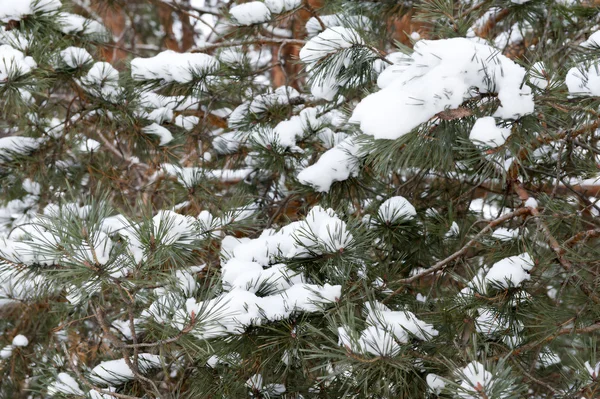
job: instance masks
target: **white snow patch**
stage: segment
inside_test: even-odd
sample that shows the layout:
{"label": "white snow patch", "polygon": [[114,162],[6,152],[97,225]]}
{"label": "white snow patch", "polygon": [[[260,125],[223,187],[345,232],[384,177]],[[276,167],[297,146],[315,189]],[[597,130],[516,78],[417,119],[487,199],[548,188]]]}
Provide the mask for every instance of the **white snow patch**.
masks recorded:
{"label": "white snow patch", "polygon": [[[373,136],[377,139],[396,139],[408,133],[413,129],[426,122],[442,111],[459,107],[464,101],[477,95],[471,88],[476,87],[481,94],[496,90],[501,104],[494,116],[506,119],[514,119],[533,112],[534,104],[530,86],[522,85],[526,71],[511,60],[499,53],[497,49],[487,45],[476,43],[464,38],[454,38],[441,40],[421,40],[415,44],[411,63],[394,75],[394,79],[386,81],[386,86],[379,91],[364,98],[355,109],[350,122],[359,123],[363,132]],[[399,68],[393,65],[388,68]]]}
{"label": "white snow patch", "polygon": [[250,2],[233,6],[229,11],[233,19],[237,24],[246,26],[266,22],[272,17],[268,7],[263,2],[257,1],[252,1]]}
{"label": "white snow patch", "polygon": [[477,119],[470,132],[469,138],[475,145],[485,147],[497,147],[503,145],[508,137],[510,136],[511,130],[508,128],[499,127],[497,126],[493,117],[490,116]]}

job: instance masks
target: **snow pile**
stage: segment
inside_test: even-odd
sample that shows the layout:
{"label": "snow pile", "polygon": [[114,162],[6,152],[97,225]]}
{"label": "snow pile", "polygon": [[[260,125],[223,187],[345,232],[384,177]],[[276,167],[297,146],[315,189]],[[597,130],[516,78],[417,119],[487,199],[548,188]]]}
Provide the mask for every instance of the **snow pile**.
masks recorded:
{"label": "snow pile", "polygon": [[[134,378],[134,374],[127,364],[124,358],[120,359],[102,362],[91,370],[90,380],[95,383],[112,385],[121,384],[133,379]],[[140,372],[144,373],[154,368],[159,368],[161,364],[160,357],[156,355],[145,353],[138,354],[138,367]]]}
{"label": "snow pile", "polygon": [[21,52],[8,45],[0,45],[0,84],[1,84],[11,79],[14,79],[30,72],[38,66],[31,56],[26,56]]}
{"label": "snow pile", "polygon": [[232,18],[236,24],[246,26],[266,22],[272,17],[269,9],[265,3],[258,1],[253,1],[233,6],[230,11]]}
{"label": "snow pile", "polygon": [[159,124],[173,119],[174,111],[198,110],[199,101],[191,97],[175,96],[165,96],[150,92],[145,92],[140,95],[140,108],[138,111],[138,115],[142,118],[151,120]]}
{"label": "snow pile", "polygon": [[434,394],[439,395],[446,385],[445,381],[439,376],[435,374],[431,373],[426,376],[426,382],[428,386],[428,387]]}
{"label": "snow pile", "polygon": [[320,312],[326,306],[337,301],[341,296],[341,286],[325,284],[321,286],[310,284],[294,284],[290,288],[262,297],[244,289],[237,288],[210,300],[197,302],[192,298],[187,300],[185,314],[180,313],[175,322],[177,327],[181,328],[185,327],[185,320],[193,314],[199,321],[192,333],[200,339],[207,339],[234,334],[242,334],[248,326],[259,325],[264,321],[274,321],[284,319],[297,312]]}
{"label": "snow pile", "polygon": [[154,123],[141,129],[144,134],[145,134],[158,136],[160,141],[159,144],[160,146],[164,146],[173,140],[173,137],[170,131],[166,128],[157,124],[158,123]]}
{"label": "snow pile", "polygon": [[317,109],[312,107],[303,109],[298,115],[291,116],[291,118],[280,122],[272,129],[255,130],[250,136],[254,143],[264,146],[269,146],[283,150],[296,147],[296,142],[305,138],[306,135],[312,131],[316,131],[320,128],[321,123],[317,117]]}
{"label": "snow pile", "polygon": [[358,159],[357,157],[360,147],[353,138],[349,138],[322,154],[318,161],[314,164],[302,170],[297,177],[301,183],[312,186],[316,191],[323,192],[328,192],[334,182],[347,180],[348,178],[357,176],[359,171],[358,166]]}
{"label": "snow pile", "polygon": [[[222,240],[221,249],[222,264],[221,269],[222,284],[224,292],[213,299],[197,302],[193,297],[186,300],[185,309],[177,312],[174,322],[178,328],[184,328],[192,314],[199,321],[193,331],[199,338],[206,339],[232,334],[241,334],[249,325],[259,325],[264,322],[280,320],[299,312],[318,312],[341,297],[341,286],[326,284],[321,286],[309,283],[300,272],[289,269],[285,264],[277,263],[280,258],[306,258],[329,252],[336,252],[351,245],[353,238],[342,221],[330,210],[314,207],[309,213],[305,220],[293,222],[277,231],[268,229],[257,239],[226,237]],[[164,321],[159,303],[155,303],[145,314]]]}
{"label": "snow pile", "polygon": [[362,131],[379,139],[396,139],[404,135],[444,110],[459,107],[463,101],[479,94],[471,88],[476,87],[480,93],[496,92],[501,105],[493,116],[508,119],[514,119],[533,112],[534,104],[530,88],[522,84],[526,71],[511,60],[498,53],[498,49],[462,38],[440,40],[421,40],[415,44],[411,63],[400,68],[392,65],[398,72],[394,74],[394,79],[387,79],[381,90],[364,98],[355,109],[350,121],[360,124]]}
{"label": "snow pile", "polygon": [[192,116],[178,115],[175,119],[174,123],[178,126],[184,129],[189,132],[189,131],[193,130],[196,125],[200,122],[200,119],[196,116]]}
{"label": "snow pile", "polygon": [[469,138],[475,145],[483,147],[497,147],[503,145],[508,137],[509,137],[511,132],[509,128],[498,127],[493,117],[489,116],[489,117],[478,118],[472,128],[470,133]]}
{"label": "snow pile", "polygon": [[302,0],[265,0],[265,4],[271,13],[277,14],[293,10],[297,8],[302,4]]}
{"label": "snow pile", "polygon": [[6,137],[0,138],[0,159],[10,159],[12,154],[25,154],[29,152],[33,151],[39,147],[42,142],[38,139],[29,137],[15,136]]}
{"label": "snow pile", "polygon": [[466,366],[462,371],[462,379],[460,386],[464,392],[459,393],[459,396],[464,399],[477,399],[482,397],[482,392],[489,392],[492,385],[492,374],[485,370],[484,366],[479,362],[473,361]]}
{"label": "snow pile", "polygon": [[[245,385],[253,391],[260,393],[260,397],[270,398],[279,396],[286,392],[285,385],[281,384],[277,384],[273,383],[265,385],[261,374],[256,374],[247,380]],[[253,397],[253,395],[250,396]]]}
{"label": "snow pile", "polygon": [[589,36],[590,37],[579,45],[582,47],[593,49],[597,49],[600,48],[600,31],[596,31],[596,32]]}
{"label": "snow pile", "polygon": [[23,335],[19,334],[15,336],[12,341],[12,345],[15,347],[24,347],[28,346],[29,342],[29,340]]}
{"label": "snow pile", "polygon": [[297,90],[289,86],[281,86],[272,93],[269,93],[256,96],[251,102],[249,106],[248,111],[252,113],[259,113],[268,111],[271,108],[277,105],[289,105],[291,101],[298,99],[300,95]]}
{"label": "snow pile", "polygon": [[[329,28],[307,42],[300,51],[299,56],[302,62],[306,64],[309,71],[313,69],[322,59],[340,51],[358,45],[364,44],[363,40],[354,29],[338,26],[337,27]],[[320,71],[316,76],[312,76],[311,92],[313,96],[331,101],[337,93],[340,87],[348,82],[344,79],[339,79],[338,76],[341,70],[353,62],[352,57],[348,54],[342,59],[337,60],[326,73]]]}
{"label": "snow pile", "polygon": [[[29,343],[28,339],[22,335],[18,335],[13,338],[12,344],[5,346],[0,352],[0,359],[6,359],[11,357],[14,349],[20,347],[26,347]],[[2,282],[1,277],[4,272],[0,273],[0,283]],[[2,303],[0,300],[0,306]]]}
{"label": "snow pile", "polygon": [[593,367],[592,367],[589,361],[586,361],[584,365],[590,376],[593,380],[597,380],[600,375],[600,362],[596,363],[597,364]]}
{"label": "snow pile", "polygon": [[[326,29],[328,28],[345,26],[348,27],[354,27],[363,30],[368,30],[371,23],[368,17],[362,16],[339,14],[333,14],[329,15],[321,15],[320,19]],[[323,31],[321,24],[315,17],[311,17],[306,24],[306,29],[309,37],[312,37]]]}
{"label": "snow pile", "polygon": [[195,77],[204,76],[213,72],[220,67],[217,59],[210,55],[201,53],[180,53],[170,50],[166,50],[153,57],[145,58],[134,58],[131,62],[131,74],[133,79],[138,80],[153,80],[157,79],[165,82],[190,83]]}
{"label": "snow pile", "polygon": [[84,393],[75,379],[70,375],[66,373],[62,372],[58,374],[57,379],[48,386],[47,390],[48,394],[53,396],[61,394],[66,395],[71,395],[84,396]]}
{"label": "snow pile", "polygon": [[412,204],[405,198],[401,196],[396,196],[388,199],[381,204],[378,211],[378,215],[381,220],[386,223],[393,223],[404,218],[404,220],[412,219],[417,216],[416,210]]}
{"label": "snow pile", "polygon": [[533,64],[530,70],[530,77],[529,79],[530,83],[542,90],[545,90],[549,84],[549,80],[546,72],[546,68],[544,62],[537,62]]}
{"label": "snow pile", "polygon": [[600,66],[597,62],[587,67],[584,65],[579,65],[570,69],[566,75],[565,82],[571,95],[594,96],[600,96]]}
{"label": "snow pile", "polygon": [[376,301],[374,304],[366,304],[367,320],[368,327],[362,331],[359,338],[355,339],[351,334],[349,329],[345,326],[338,329],[339,344],[354,352],[364,352],[379,356],[396,356],[400,351],[400,344],[407,344],[412,337],[425,341],[431,339],[431,337],[438,335],[438,331],[433,328],[433,326],[420,320],[411,311],[391,311],[388,307]]}
{"label": "snow pile", "polygon": [[62,60],[66,64],[71,68],[78,68],[93,60],[92,59],[92,56],[88,53],[86,49],[82,48],[76,47],[71,46],[61,51],[60,54]]}
{"label": "snow pile", "polygon": [[514,229],[502,228],[503,227],[495,229],[491,237],[500,241],[510,241],[515,239],[518,238],[519,234],[519,230],[518,229]]}
{"label": "snow pile", "polygon": [[122,93],[123,89],[119,85],[119,72],[107,62],[96,62],[91,68],[86,75],[79,80],[80,85],[88,92],[109,102],[116,102]]}
{"label": "snow pile", "polygon": [[108,30],[99,22],[81,16],[77,14],[64,12],[59,14],[59,23],[61,27],[61,31],[65,34],[76,34],[80,33],[88,35],[106,35]]}
{"label": "snow pile", "polygon": [[32,15],[36,13],[47,13],[55,11],[62,6],[61,2],[57,0],[9,0],[0,2],[0,21],[7,23],[12,20],[20,20],[29,15]]}
{"label": "snow pile", "polygon": [[523,254],[506,258],[495,263],[488,272],[485,277],[486,282],[497,284],[504,288],[517,287],[524,281],[530,279],[530,275],[528,272],[534,268],[534,262],[529,254],[523,252]]}

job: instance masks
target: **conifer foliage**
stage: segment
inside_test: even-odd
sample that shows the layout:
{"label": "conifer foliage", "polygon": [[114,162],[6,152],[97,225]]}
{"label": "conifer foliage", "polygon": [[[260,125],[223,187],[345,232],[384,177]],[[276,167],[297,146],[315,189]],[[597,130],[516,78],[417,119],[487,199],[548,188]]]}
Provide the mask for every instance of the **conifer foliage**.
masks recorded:
{"label": "conifer foliage", "polygon": [[336,398],[591,399],[600,397],[600,145],[600,8],[595,0],[0,0],[0,398],[164,398]]}

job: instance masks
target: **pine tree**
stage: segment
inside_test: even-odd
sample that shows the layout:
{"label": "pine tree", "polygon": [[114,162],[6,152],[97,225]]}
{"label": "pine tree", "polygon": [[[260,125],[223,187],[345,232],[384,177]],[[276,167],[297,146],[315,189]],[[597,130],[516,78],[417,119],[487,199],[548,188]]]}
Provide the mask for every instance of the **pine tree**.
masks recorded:
{"label": "pine tree", "polygon": [[470,398],[485,399],[600,398],[600,358],[596,350],[600,329],[600,32],[600,9],[596,1],[556,0],[270,0],[248,1],[194,0],[0,0],[0,398]]}

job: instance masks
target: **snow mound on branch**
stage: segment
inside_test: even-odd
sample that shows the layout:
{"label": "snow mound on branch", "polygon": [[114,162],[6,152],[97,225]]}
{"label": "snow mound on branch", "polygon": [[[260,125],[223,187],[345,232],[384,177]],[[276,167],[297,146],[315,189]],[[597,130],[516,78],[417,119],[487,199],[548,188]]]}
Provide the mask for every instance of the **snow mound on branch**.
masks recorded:
{"label": "snow mound on branch", "polygon": [[497,147],[502,145],[505,143],[511,132],[509,128],[503,128],[497,126],[494,118],[490,116],[477,119],[470,132],[469,138],[476,146],[491,147]]}
{"label": "snow mound on branch", "polygon": [[588,67],[581,65],[571,68],[566,75],[565,82],[571,95],[592,96],[600,96],[600,64],[594,63]]}
{"label": "snow mound on branch", "polygon": [[343,326],[338,329],[339,345],[344,346],[354,352],[359,352],[369,353],[378,356],[396,356],[401,350],[400,344],[407,344],[412,337],[425,341],[429,340],[433,337],[438,335],[438,331],[433,328],[433,326],[418,319],[411,311],[392,311],[386,306],[378,302],[371,304],[365,304],[368,327],[363,330],[357,340],[353,339],[349,327]]}
{"label": "snow mound on branch", "polygon": [[37,13],[48,13],[59,9],[62,5],[59,0],[8,0],[0,2],[0,21],[7,23],[12,20],[20,20],[25,17]]}
{"label": "snow mound on branch", "polygon": [[352,47],[354,45],[363,43],[362,39],[355,30],[339,26],[337,27],[329,28],[310,40],[303,47],[300,51],[299,56],[303,62],[308,64],[316,62],[320,60],[328,55],[341,49]]}
{"label": "snow mound on branch", "polygon": [[153,57],[145,58],[134,58],[131,62],[131,74],[133,79],[138,80],[150,80],[159,79],[168,82],[188,83],[192,81],[195,76],[203,76],[213,72],[220,67],[217,59],[210,55],[201,53],[180,53],[170,50],[166,50]]}
{"label": "snow mound on branch", "polygon": [[396,196],[388,199],[380,205],[378,212],[378,216],[385,222],[392,223],[400,219],[412,219],[417,215],[416,210],[412,204],[405,198],[401,196]]}
{"label": "snow mound on branch", "polygon": [[[484,93],[496,92],[501,104],[494,116],[507,119],[514,119],[533,112],[534,104],[530,87],[522,85],[526,70],[499,53],[497,49],[462,38],[440,40],[421,40],[415,44],[411,62],[396,73],[394,79],[386,79],[385,86],[379,91],[364,98],[355,109],[350,121],[359,124],[363,132],[373,136],[377,139],[396,139],[404,135],[444,110],[457,108],[467,99],[477,96],[477,92]],[[388,68],[399,68],[393,65]]]}
{"label": "snow mound on branch", "polygon": [[[360,36],[354,29],[337,26],[338,27],[329,28],[310,40],[304,45],[299,54],[300,59],[307,65],[309,71],[315,67],[317,63],[327,56],[352,47],[356,45],[361,45],[365,43]],[[340,80],[338,76],[343,67],[347,67],[353,62],[352,57],[349,55],[344,58],[337,60],[326,72],[320,71],[317,76],[312,76],[311,92],[313,96],[331,101],[337,93],[339,88],[348,82],[344,79]]]}
{"label": "snow mound on branch", "polygon": [[63,372],[58,374],[56,381],[52,382],[47,388],[48,394],[53,396],[58,394],[71,395],[84,396],[84,393],[75,379],[70,375]]}
{"label": "snow mound on branch", "polygon": [[473,361],[466,366],[462,371],[462,375],[463,379],[459,385],[467,392],[462,392],[458,395],[464,399],[474,399],[482,397],[481,393],[490,391],[492,384],[492,374],[485,370],[484,366],[479,362]]}
{"label": "snow mound on branch", "polygon": [[519,255],[506,258],[495,263],[490,269],[486,275],[485,280],[487,282],[492,282],[506,288],[519,286],[523,281],[531,279],[528,271],[532,270],[534,266],[534,262],[530,255],[526,253]]}
{"label": "snow mound on branch", "polygon": [[[124,358],[120,359],[102,362],[92,369],[90,377],[93,382],[100,384],[121,384],[133,379],[134,379],[134,374],[127,364]],[[138,365],[140,372],[144,373],[154,368],[159,368],[161,363],[160,356],[146,353],[142,353],[138,355]]]}
{"label": "snow mound on branch", "polygon": [[106,28],[99,22],[81,16],[77,14],[68,13],[64,12],[59,14],[59,23],[61,27],[61,31],[65,34],[75,34],[80,33],[88,35],[106,35],[107,33]]}
{"label": "snow mound on branch", "polygon": [[173,140],[173,137],[170,131],[166,128],[157,124],[158,123],[154,123],[150,125],[142,128],[142,132],[149,135],[154,135],[158,136],[160,141],[159,144],[160,146],[164,146]]}
{"label": "snow mound on branch", "polygon": [[91,68],[86,76],[82,77],[79,82],[81,85],[87,92],[111,102],[115,102],[122,93],[122,89],[119,85],[119,72],[107,62],[96,62]]}
{"label": "snow mound on branch", "polygon": [[230,10],[230,13],[234,21],[238,25],[242,25],[247,26],[268,21],[272,17],[269,9],[265,3],[258,1],[253,1],[233,6]]}
{"label": "snow mound on branch", "polygon": [[83,48],[75,47],[72,46],[65,49],[60,52],[61,59],[71,68],[77,68],[82,66],[91,61],[92,61],[92,57],[87,50]]}
{"label": "snow mound on branch", "polygon": [[334,182],[347,180],[350,176],[354,177],[358,175],[358,161],[357,157],[360,147],[353,138],[348,138],[343,141],[331,149],[322,154],[318,161],[314,164],[306,168],[299,173],[297,178],[301,183],[312,186],[316,191],[323,192],[328,192]]}
{"label": "snow mound on branch", "polygon": [[302,0],[265,0],[265,5],[267,6],[271,13],[277,14],[280,13],[296,9],[302,4]]}
{"label": "snow mound on branch", "polygon": [[[324,15],[320,16],[321,21],[326,28],[339,27],[343,26],[360,28],[362,30],[366,30],[371,23],[370,19],[364,16],[349,15],[341,14],[332,14],[330,15]],[[306,24],[306,29],[309,37],[314,36],[323,31],[321,24],[317,18],[311,17]]]}
{"label": "snow mound on branch", "polygon": [[0,158],[9,159],[11,154],[25,154],[38,148],[41,143],[39,139],[29,137],[15,136],[11,136],[9,137],[0,138]]}
{"label": "snow mound on branch", "polygon": [[16,78],[26,74],[38,66],[31,56],[26,56],[21,52],[8,45],[0,45],[0,85],[8,80]]}
{"label": "snow mound on branch", "polygon": [[[341,286],[326,284],[320,285],[310,284],[300,272],[292,270],[284,264],[276,263],[281,257],[294,258],[303,258],[315,256],[331,251],[337,251],[350,245],[353,239],[343,221],[339,219],[331,209],[325,210],[317,206],[310,211],[305,220],[293,222],[276,232],[270,229],[265,231],[257,239],[226,237],[222,240],[221,251],[222,264],[221,269],[222,284],[224,293],[212,299],[198,302],[193,298],[187,300],[185,309],[178,311],[173,322],[177,328],[183,329],[192,317],[198,320],[193,332],[202,340],[226,335],[243,333],[246,327],[260,324],[265,321],[281,320],[299,312],[318,312],[341,297]],[[161,317],[154,309],[149,309],[147,315]]]}

